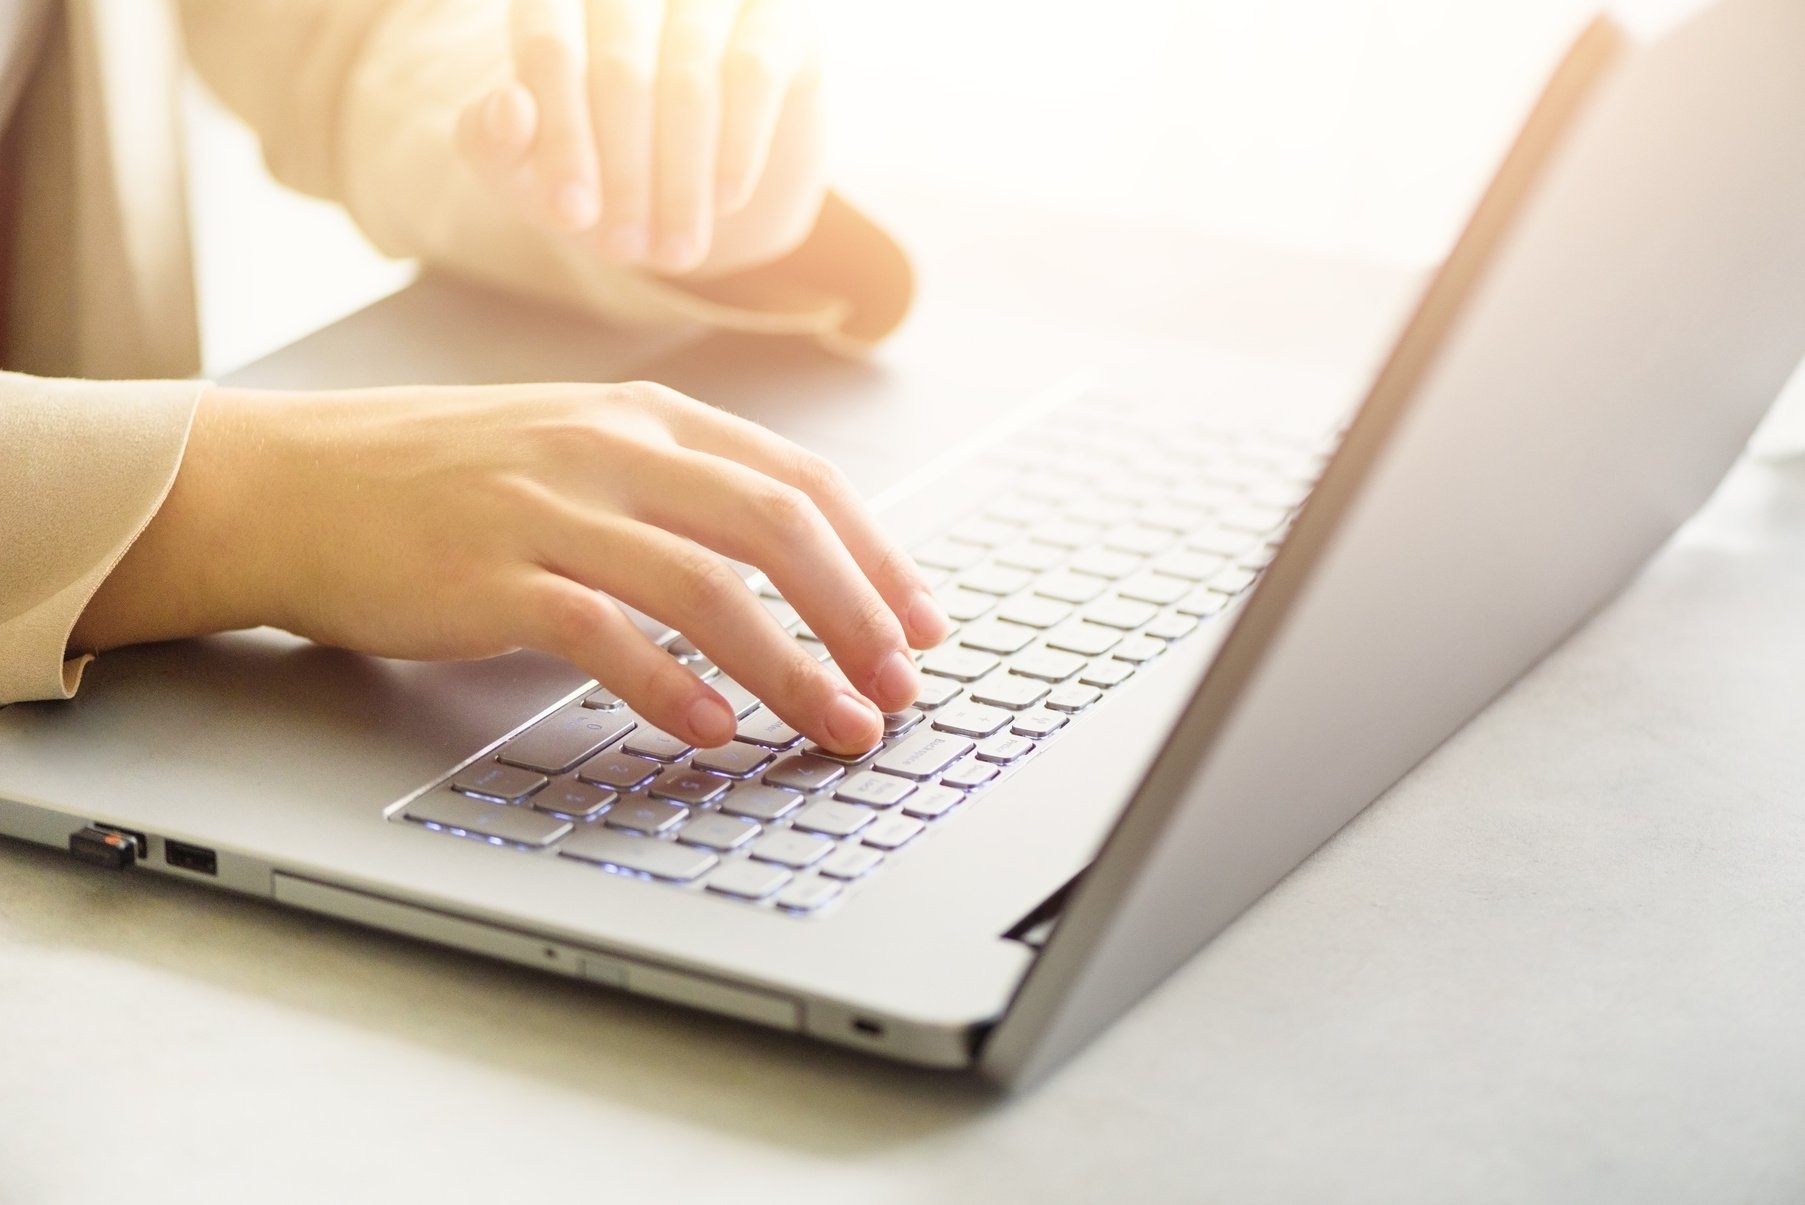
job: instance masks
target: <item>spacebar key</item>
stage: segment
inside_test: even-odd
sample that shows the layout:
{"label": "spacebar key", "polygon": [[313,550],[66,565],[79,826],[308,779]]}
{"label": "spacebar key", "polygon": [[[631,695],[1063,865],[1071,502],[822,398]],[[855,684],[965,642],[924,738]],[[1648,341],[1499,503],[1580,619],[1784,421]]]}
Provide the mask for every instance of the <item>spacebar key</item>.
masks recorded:
{"label": "spacebar key", "polygon": [[873,765],[875,769],[894,775],[916,780],[925,780],[933,777],[976,747],[972,741],[956,735],[925,729],[884,752]]}

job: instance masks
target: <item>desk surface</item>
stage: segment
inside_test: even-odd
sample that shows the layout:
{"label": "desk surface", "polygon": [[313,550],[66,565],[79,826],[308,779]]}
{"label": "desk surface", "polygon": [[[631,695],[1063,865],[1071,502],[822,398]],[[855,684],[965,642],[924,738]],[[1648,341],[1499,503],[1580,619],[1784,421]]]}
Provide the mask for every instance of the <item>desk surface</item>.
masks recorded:
{"label": "desk surface", "polygon": [[[1750,462],[1622,599],[1415,772],[1036,1094],[1003,1103],[956,1081],[142,875],[109,876],[46,849],[0,844],[0,1203],[83,1201],[623,1199],[839,1202],[1805,1201],[1805,706],[1797,650],[1805,608],[1805,460]],[[726,341],[630,340],[428,283],[253,370],[246,380],[317,383],[571,375],[570,366],[652,366],[675,382],[732,388],[736,356],[792,357],[800,397],[830,397],[838,380],[904,405],[944,387],[1021,394],[1022,354],[1039,347],[1038,372],[1079,351],[1119,382],[1348,392],[1409,285],[1381,272],[1145,233],[1095,236],[1065,262],[1043,254],[1051,229],[1021,225],[1010,239],[929,239],[922,316],[872,368]],[[811,402],[797,413],[873,487],[899,458],[863,412],[840,416]]]}

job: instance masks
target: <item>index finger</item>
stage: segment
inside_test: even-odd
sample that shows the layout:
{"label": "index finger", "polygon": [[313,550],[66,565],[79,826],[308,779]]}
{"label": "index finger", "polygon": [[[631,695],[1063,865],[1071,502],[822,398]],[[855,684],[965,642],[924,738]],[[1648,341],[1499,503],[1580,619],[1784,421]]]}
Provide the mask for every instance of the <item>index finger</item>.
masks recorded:
{"label": "index finger", "polygon": [[855,489],[836,466],[760,425],[705,404],[691,402],[672,417],[672,434],[687,447],[737,461],[804,492],[822,512],[861,570],[901,622],[913,647],[929,648],[945,638],[952,625],[912,558],[884,532]]}

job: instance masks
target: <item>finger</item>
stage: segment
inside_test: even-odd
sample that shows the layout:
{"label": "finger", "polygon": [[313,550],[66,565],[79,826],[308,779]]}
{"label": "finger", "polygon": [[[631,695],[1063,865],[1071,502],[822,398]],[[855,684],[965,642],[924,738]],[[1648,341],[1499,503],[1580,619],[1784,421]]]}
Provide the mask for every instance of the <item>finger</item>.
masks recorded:
{"label": "finger", "polygon": [[686,741],[706,748],[730,742],[737,724],[731,710],[720,696],[653,643],[613,603],[586,586],[554,573],[534,570],[522,586],[519,611],[525,619],[516,641],[566,659],[621,697],[643,718]]}
{"label": "finger", "polygon": [[732,461],[675,446],[635,464],[635,517],[763,570],[828,648],[854,687],[885,711],[898,711],[915,702],[921,682],[896,615],[873,587],[816,504],[805,493]]}
{"label": "finger", "polygon": [[510,29],[517,74],[535,100],[539,121],[534,153],[543,219],[556,228],[572,232],[591,228],[599,216],[600,200],[594,136],[590,126],[581,59],[580,11],[567,0],[512,0]]}
{"label": "finger", "polygon": [[535,186],[535,175],[530,154],[537,129],[537,109],[531,93],[517,82],[509,82],[466,107],[460,115],[456,134],[460,151],[481,177],[500,192],[523,203],[532,199]]}
{"label": "finger", "polygon": [[754,194],[767,162],[786,97],[806,57],[808,41],[802,8],[793,0],[753,0],[743,11],[724,56],[722,71],[722,120],[716,176],[716,216],[727,216],[744,208]]}
{"label": "finger", "polygon": [[717,556],[678,535],[610,513],[584,514],[570,508],[567,521],[546,528],[546,568],[596,588],[684,633],[724,672],[749,689],[793,727],[830,748],[854,753],[869,748],[881,737],[881,719],[874,706],[806,652],[772,618],[735,571]]}
{"label": "finger", "polygon": [[884,532],[844,475],[832,464],[755,423],[667,390],[658,393],[667,409],[665,420],[675,438],[687,447],[741,463],[807,494],[827,519],[860,568],[901,621],[911,643],[918,648],[930,647],[944,638],[952,626],[914,561]]}
{"label": "finger", "polygon": [[650,247],[653,174],[654,105],[653,90],[664,16],[663,0],[589,0],[587,12],[589,48],[589,102],[598,151],[602,198],[602,221],[598,232],[604,252],[627,262],[643,261]]}
{"label": "finger", "polygon": [[715,171],[720,126],[721,61],[738,13],[739,0],[671,0],[660,51],[657,87],[655,214],[656,230],[651,261],[660,271],[675,274],[692,270],[704,260],[713,235]]}

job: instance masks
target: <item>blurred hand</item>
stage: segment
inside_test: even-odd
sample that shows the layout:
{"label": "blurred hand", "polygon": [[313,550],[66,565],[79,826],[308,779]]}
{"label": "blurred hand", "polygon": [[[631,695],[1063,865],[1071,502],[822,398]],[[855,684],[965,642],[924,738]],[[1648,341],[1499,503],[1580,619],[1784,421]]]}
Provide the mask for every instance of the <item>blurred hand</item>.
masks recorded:
{"label": "blurred hand", "polygon": [[514,80],[474,101],[460,117],[459,151],[516,214],[552,231],[591,240],[599,253],[675,276],[724,263],[729,267],[782,254],[805,234],[822,197],[816,58],[804,0],[509,0]]}
{"label": "blurred hand", "polygon": [[[696,745],[724,745],[735,733],[735,718],[721,697],[643,635],[611,597],[684,632],[720,667],[809,737],[845,752],[871,747],[882,732],[879,712],[912,702],[920,685],[908,648],[936,643],[950,626],[910,559],[882,533],[837,469],[765,429],[653,384],[400,389],[303,395],[214,389],[203,397],[188,451],[167,502],[85,611],[70,642],[79,651],[264,624],[365,653],[419,659],[484,658],[528,646],[564,657],[616,692],[646,720]],[[820,664],[775,622],[722,556],[761,567],[831,650],[845,677]]]}

